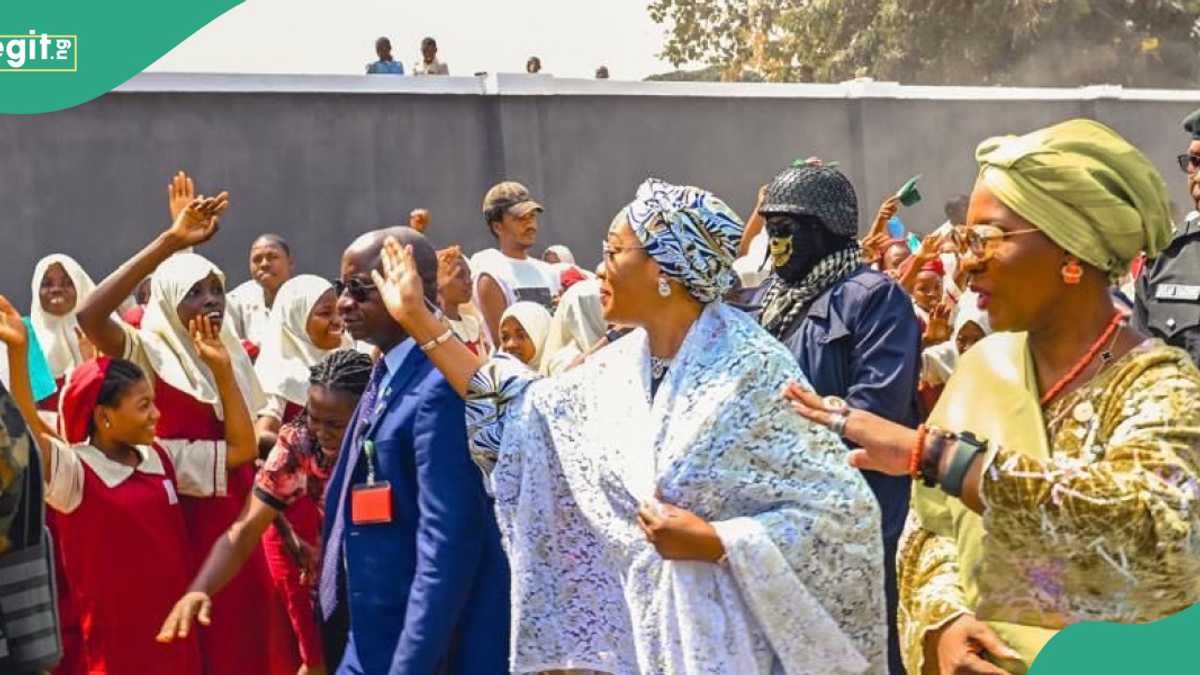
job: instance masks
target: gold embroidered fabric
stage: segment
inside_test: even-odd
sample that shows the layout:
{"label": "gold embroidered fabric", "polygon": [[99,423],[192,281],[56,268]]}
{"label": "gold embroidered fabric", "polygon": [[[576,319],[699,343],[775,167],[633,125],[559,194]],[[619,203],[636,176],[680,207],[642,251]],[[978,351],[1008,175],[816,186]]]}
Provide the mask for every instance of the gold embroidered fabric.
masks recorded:
{"label": "gold embroidered fabric", "polygon": [[897,561],[899,576],[898,624],[903,661],[907,672],[914,675],[922,672],[924,653],[924,637],[927,631],[937,629],[953,618],[970,611],[959,582],[958,552],[954,541],[948,537],[939,536],[921,527],[915,512],[910,511],[899,545]]}
{"label": "gold embroidered fabric", "polygon": [[977,610],[999,620],[1057,628],[1085,620],[1146,623],[1200,602],[1200,394],[1200,376],[1183,351],[1154,342],[1127,354],[1086,387],[1052,405],[1045,411],[1052,451],[1048,461],[1022,455],[1018,449],[999,449],[983,480],[985,544],[979,574],[980,602]]}
{"label": "gold embroidered fabric", "polygon": [[978,552],[965,561],[958,539],[972,513],[940,524],[948,531],[932,531],[911,516],[898,555],[900,594],[899,625],[906,668],[911,673],[922,673],[924,635],[965,610],[987,620],[1005,638],[1004,626],[1036,628],[1028,645],[1013,644],[1029,661],[1052,632],[1079,621],[1149,622],[1200,602],[1200,375],[1184,352],[1152,339],[1125,355],[1081,389],[1051,405],[1044,413],[1050,456],[1042,459],[1015,447],[999,447],[985,473],[982,488],[986,508],[981,522],[985,534]]}

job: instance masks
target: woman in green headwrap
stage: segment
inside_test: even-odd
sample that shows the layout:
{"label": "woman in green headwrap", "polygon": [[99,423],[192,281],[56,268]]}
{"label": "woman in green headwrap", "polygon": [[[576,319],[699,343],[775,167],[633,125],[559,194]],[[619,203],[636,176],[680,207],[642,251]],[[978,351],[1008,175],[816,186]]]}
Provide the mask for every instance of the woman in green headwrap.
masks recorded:
{"label": "woman in green headwrap", "polygon": [[1056,631],[1079,621],[1148,622],[1200,602],[1200,375],[1185,353],[1138,333],[1113,307],[1108,288],[1142,249],[1152,256],[1168,241],[1170,227],[1164,182],[1149,160],[1115,132],[1094,121],[1073,120],[1022,136],[989,139],[976,150],[981,170],[971,198],[967,228],[969,281],[996,332],[963,357],[924,429],[912,430],[797,390],[787,392],[798,413],[834,428],[861,448],[850,455],[853,464],[894,474],[912,473],[925,484],[915,486],[909,525],[900,546],[900,632],[909,673],[1022,673]]}

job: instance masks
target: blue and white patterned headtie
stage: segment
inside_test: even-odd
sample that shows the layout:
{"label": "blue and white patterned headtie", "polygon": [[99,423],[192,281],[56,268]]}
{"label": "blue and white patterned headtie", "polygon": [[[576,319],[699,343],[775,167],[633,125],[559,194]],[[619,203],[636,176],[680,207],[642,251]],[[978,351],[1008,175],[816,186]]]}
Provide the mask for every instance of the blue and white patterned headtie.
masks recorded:
{"label": "blue and white patterned headtie", "polygon": [[725,203],[709,191],[690,186],[676,186],[656,178],[649,178],[638,187],[635,199],[624,210],[634,232],[665,274],[681,282],[698,301],[707,304],[719,299],[735,285],[737,276],[733,268],[745,224]]}

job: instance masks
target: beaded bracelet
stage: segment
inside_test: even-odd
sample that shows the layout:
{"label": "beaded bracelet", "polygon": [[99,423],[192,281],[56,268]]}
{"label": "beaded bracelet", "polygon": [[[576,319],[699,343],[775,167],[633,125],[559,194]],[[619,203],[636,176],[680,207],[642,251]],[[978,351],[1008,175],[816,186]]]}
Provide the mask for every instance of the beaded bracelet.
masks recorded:
{"label": "beaded bracelet", "polygon": [[916,441],[910,453],[908,467],[908,472],[911,477],[915,479],[920,477],[919,470],[920,463],[924,450],[928,429],[923,423],[917,427],[917,436]]}

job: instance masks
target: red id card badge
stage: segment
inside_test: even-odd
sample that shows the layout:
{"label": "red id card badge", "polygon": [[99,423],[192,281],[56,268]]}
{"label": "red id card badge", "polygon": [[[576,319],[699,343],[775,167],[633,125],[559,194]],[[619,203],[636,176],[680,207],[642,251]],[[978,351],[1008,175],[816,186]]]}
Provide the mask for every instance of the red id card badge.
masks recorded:
{"label": "red id card badge", "polygon": [[361,484],[352,487],[351,508],[351,519],[353,524],[358,525],[388,523],[392,521],[393,515],[392,495],[390,483],[383,481]]}

